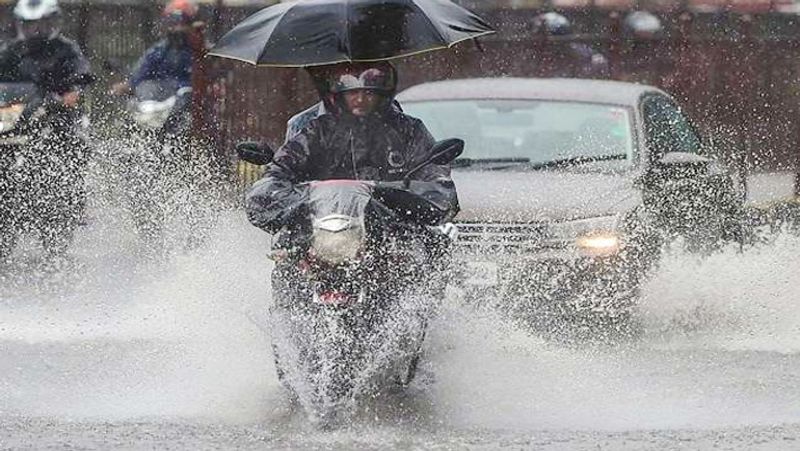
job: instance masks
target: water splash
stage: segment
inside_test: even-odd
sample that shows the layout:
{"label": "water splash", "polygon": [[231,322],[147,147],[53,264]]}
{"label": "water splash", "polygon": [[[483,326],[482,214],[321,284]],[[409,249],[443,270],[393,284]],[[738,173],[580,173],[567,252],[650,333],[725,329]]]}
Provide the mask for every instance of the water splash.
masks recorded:
{"label": "water splash", "polygon": [[[616,430],[726,426],[800,421],[796,391],[800,319],[793,292],[800,238],[783,234],[771,246],[737,252],[734,248],[703,259],[678,252],[667,256],[644,290],[640,315],[645,331],[638,340],[616,345],[566,346],[544,340],[488,311],[469,309],[452,295],[430,328],[419,378],[405,395],[378,398],[352,419],[352,426],[332,435],[310,435],[312,441],[348,443],[371,434],[385,438],[431,430]],[[203,247],[167,260],[139,260],[128,250],[137,243],[133,232],[117,225],[114,215],[99,215],[77,240],[75,258],[81,265],[77,274],[66,275],[80,282],[46,290],[36,286],[2,287],[0,341],[7,350],[1,386],[14,388],[0,395],[3,412],[22,415],[119,420],[144,418],[279,424],[291,435],[309,432],[308,425],[292,406],[274,374],[268,336],[260,327],[269,303],[268,237],[247,224],[241,213],[225,214]]]}

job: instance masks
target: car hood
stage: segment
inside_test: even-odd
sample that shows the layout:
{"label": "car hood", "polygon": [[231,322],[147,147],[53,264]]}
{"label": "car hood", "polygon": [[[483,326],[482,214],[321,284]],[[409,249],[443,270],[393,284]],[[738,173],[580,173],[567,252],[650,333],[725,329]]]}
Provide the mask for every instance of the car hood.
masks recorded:
{"label": "car hood", "polygon": [[628,211],[641,203],[641,192],[634,187],[635,173],[582,173],[566,170],[518,171],[506,171],[453,170],[452,176],[458,192],[461,208],[456,220],[466,222],[498,222],[523,223],[543,221],[555,221],[611,215]]}

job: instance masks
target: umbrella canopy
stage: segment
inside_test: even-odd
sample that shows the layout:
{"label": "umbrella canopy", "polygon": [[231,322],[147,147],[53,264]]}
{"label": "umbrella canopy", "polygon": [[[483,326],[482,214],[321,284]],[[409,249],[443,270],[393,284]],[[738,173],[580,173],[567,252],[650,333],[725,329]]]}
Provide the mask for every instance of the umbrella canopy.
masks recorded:
{"label": "umbrella canopy", "polygon": [[296,2],[275,4],[250,16],[222,37],[209,54],[243,61],[257,65],[287,67],[301,67],[348,62],[365,62],[389,59],[449,47],[458,42],[494,32],[492,28],[480,17],[448,0],[301,0]]}

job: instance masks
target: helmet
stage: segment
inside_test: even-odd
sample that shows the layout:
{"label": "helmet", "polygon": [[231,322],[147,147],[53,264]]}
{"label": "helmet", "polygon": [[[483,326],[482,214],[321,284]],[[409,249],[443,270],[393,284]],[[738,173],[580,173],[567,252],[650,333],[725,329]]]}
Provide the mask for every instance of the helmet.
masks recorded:
{"label": "helmet", "polygon": [[628,14],[623,21],[623,25],[625,33],[635,37],[646,38],[651,38],[659,35],[663,32],[664,28],[660,19],[652,13],[645,11],[635,11]]}
{"label": "helmet", "polygon": [[393,95],[396,90],[397,83],[395,72],[388,63],[379,63],[375,64],[363,64],[349,65],[340,71],[334,71],[331,77],[329,87],[331,93],[336,94],[354,90],[370,90],[377,91],[385,95]]}
{"label": "helmet", "polygon": [[194,20],[198,12],[198,8],[195,2],[191,0],[172,0],[167,4],[162,12],[162,19],[167,29],[178,27],[182,27],[190,25]]}
{"label": "helmet", "polygon": [[13,11],[15,18],[22,21],[35,21],[45,19],[52,16],[61,14],[61,10],[57,0],[19,0]]}
{"label": "helmet", "polygon": [[19,0],[13,11],[14,16],[16,20],[17,32],[20,37],[24,39],[52,39],[59,35],[61,26],[61,8],[56,0]]}
{"label": "helmet", "polygon": [[330,70],[326,71],[326,79],[320,88],[327,89],[328,96],[332,97],[331,103],[336,104],[341,111],[350,112],[343,98],[345,93],[353,91],[371,91],[381,97],[380,105],[372,111],[389,104],[394,97],[397,89],[397,72],[395,67],[387,62],[377,62],[375,63],[350,63],[333,66]]}
{"label": "helmet", "polygon": [[572,26],[570,21],[563,15],[553,12],[536,15],[533,20],[534,33],[549,36],[562,36],[572,34]]}

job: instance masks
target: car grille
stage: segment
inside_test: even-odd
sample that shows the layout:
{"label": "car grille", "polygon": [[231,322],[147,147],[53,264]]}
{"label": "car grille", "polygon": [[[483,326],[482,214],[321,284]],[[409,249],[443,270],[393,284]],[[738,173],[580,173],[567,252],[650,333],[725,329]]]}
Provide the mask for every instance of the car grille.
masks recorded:
{"label": "car grille", "polygon": [[547,227],[543,224],[515,224],[493,223],[457,223],[458,232],[456,242],[460,248],[465,249],[484,251],[499,250],[503,251],[536,249],[549,247],[552,243],[548,240]]}

